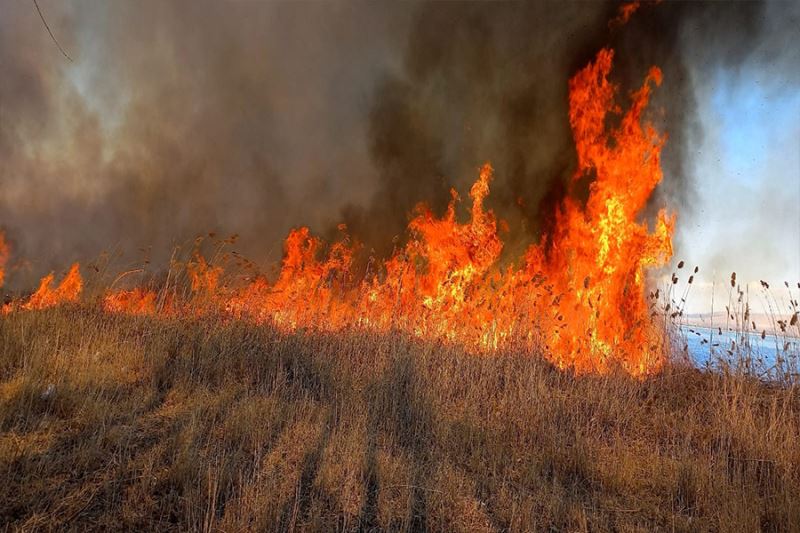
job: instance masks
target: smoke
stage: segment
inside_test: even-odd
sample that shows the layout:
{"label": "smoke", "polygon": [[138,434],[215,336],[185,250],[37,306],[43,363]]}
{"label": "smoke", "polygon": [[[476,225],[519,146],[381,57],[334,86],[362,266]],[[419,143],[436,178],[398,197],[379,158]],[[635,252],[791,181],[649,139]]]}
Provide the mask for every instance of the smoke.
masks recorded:
{"label": "smoke", "polygon": [[[67,4],[39,2],[57,37],[76,62],[70,64],[58,53],[30,3],[7,5],[0,23],[0,60],[4,73],[0,80],[0,223],[11,239],[15,257],[32,259],[30,278],[74,260],[89,260],[104,250],[121,250],[132,263],[150,256],[154,265],[165,264],[174,245],[190,243],[195,235],[213,231],[222,235],[240,233],[240,250],[255,259],[279,258],[282,238],[291,226],[305,223],[320,229],[331,222],[344,202],[368,199],[372,169],[363,134],[373,82],[393,66],[404,35],[404,12],[387,6],[319,4],[167,3],[154,1],[105,4],[78,1]],[[21,271],[11,278],[27,281]]]}
{"label": "smoke", "polygon": [[[699,60],[691,66],[695,97],[703,103],[696,116],[703,129],[690,160],[697,197],[680,228],[684,245],[678,252],[682,258],[705,269],[703,280],[726,283],[734,270],[743,285],[749,281],[766,280],[772,283],[772,296],[788,302],[790,295],[782,292],[784,280],[794,287],[800,279],[800,100],[800,49],[796,44],[800,38],[800,3],[773,3],[765,5],[758,20],[761,32],[744,57],[730,65],[711,64],[711,68],[701,69]],[[684,42],[685,49],[695,54],[704,53],[704,41],[698,33]],[[706,298],[694,297],[696,311],[708,311],[710,299],[709,293]]]}
{"label": "smoke", "polygon": [[[655,63],[664,69],[664,84],[656,93],[652,118],[670,135],[665,154],[666,180],[654,205],[688,206],[693,184],[687,166],[693,145],[703,133],[697,122],[692,73],[711,64],[735,65],[753,51],[765,28],[761,4],[678,3],[644,4],[624,28],[609,28],[617,3],[424,3],[420,4],[320,3],[118,2],[107,4],[78,0],[66,3],[40,1],[53,32],[75,61],[67,63],[48,36],[32,5],[22,2],[6,6],[0,24],[0,223],[12,241],[14,256],[32,260],[28,279],[107,250],[121,250],[132,263],[148,255],[155,265],[165,262],[172,248],[208,231],[240,235],[239,250],[255,260],[277,259],[282,238],[290,227],[303,224],[329,237],[343,220],[355,237],[380,254],[389,253],[394,235],[402,235],[410,210],[421,200],[440,212],[449,199],[450,185],[465,193],[482,162],[491,161],[497,173],[489,203],[509,225],[512,250],[539,237],[576,166],[567,118],[567,79],[604,45],[616,48],[614,76],[621,85],[621,98],[640,84],[646,70]],[[703,43],[687,50],[686,42]]]}
{"label": "smoke", "polygon": [[[384,80],[376,92],[376,103],[370,116],[371,154],[378,167],[379,190],[367,208],[348,207],[343,213],[350,227],[385,254],[388,234],[399,234],[405,226],[407,213],[421,197],[440,211],[449,200],[449,185],[465,191],[482,161],[491,160],[497,174],[489,204],[515,231],[510,237],[514,253],[548,229],[555,205],[565,194],[577,163],[567,116],[567,79],[588,63],[602,46],[610,46],[616,51],[613,78],[621,86],[620,100],[625,106],[627,94],[640,86],[650,66],[657,65],[664,71],[664,85],[656,91],[649,119],[670,136],[663,154],[666,179],[652,203],[651,215],[666,203],[683,210],[690,207],[693,189],[689,168],[694,145],[703,133],[696,119],[697,105],[691,73],[696,67],[709,68],[716,64],[735,65],[750,53],[762,30],[762,5],[684,2],[655,5],[645,3],[623,28],[607,24],[618,15],[619,3],[562,3],[556,8],[550,3],[438,3],[422,5],[416,12],[406,51],[403,75]],[[683,40],[703,41],[699,49],[685,49]]]}
{"label": "smoke", "polygon": [[567,82],[579,58],[590,60],[589,45],[606,33],[603,4],[569,4],[554,10],[550,4],[434,3],[421,5],[415,14],[406,48],[403,73],[385,79],[378,85],[369,119],[370,152],[377,167],[378,190],[367,207],[348,206],[343,213],[349,227],[380,253],[388,253],[386,236],[402,233],[408,213],[421,198],[440,213],[450,198],[451,185],[463,193],[475,179],[479,165],[489,160],[496,169],[490,204],[516,231],[512,236],[528,242],[542,225],[543,203],[552,203],[574,164],[567,114]]}

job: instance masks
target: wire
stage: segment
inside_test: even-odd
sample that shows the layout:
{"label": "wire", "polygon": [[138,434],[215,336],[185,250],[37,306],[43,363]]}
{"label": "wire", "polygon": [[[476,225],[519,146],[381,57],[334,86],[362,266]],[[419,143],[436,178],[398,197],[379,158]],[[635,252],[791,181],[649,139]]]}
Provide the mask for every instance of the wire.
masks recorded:
{"label": "wire", "polygon": [[51,38],[58,48],[64,57],[71,62],[73,62],[72,58],[65,51],[55,37],[43,15],[43,14],[38,4],[37,0],[32,0],[40,17]]}

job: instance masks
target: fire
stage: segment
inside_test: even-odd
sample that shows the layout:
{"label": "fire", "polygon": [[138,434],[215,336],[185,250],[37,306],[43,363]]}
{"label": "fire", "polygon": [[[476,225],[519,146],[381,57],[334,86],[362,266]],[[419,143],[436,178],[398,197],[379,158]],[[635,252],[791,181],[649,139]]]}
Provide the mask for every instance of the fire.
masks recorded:
{"label": "fire", "polygon": [[21,308],[28,310],[39,309],[43,309],[66,303],[77,302],[83,287],[83,281],[79,269],[79,265],[75,262],[57,287],[53,288],[51,286],[54,280],[54,276],[53,272],[41,279],[40,284],[37,290]]}
{"label": "fire", "polygon": [[577,180],[593,172],[596,176],[591,185],[589,199],[584,207],[569,198],[557,213],[556,233],[551,238],[548,253],[538,248],[529,250],[528,267],[543,272],[559,296],[558,309],[565,328],[551,328],[550,349],[561,366],[573,366],[579,370],[606,370],[611,363],[617,363],[630,372],[640,374],[657,368],[660,363],[658,333],[648,319],[648,310],[643,296],[646,269],[663,265],[672,255],[671,237],[675,220],[663,211],[659,213],[653,234],[649,232],[647,225],[636,220],[662,176],[659,157],[665,138],[657,134],[650,124],[642,125],[641,115],[648,102],[652,85],[661,84],[661,73],[656,67],[651,69],[641,89],[632,95],[633,103],[616,130],[607,131],[604,124],[608,114],[618,110],[613,101],[616,88],[607,80],[613,57],[612,50],[601,50],[594,63],[581,70],[570,82],[570,120],[578,156]]}
{"label": "fire", "polygon": [[613,28],[625,25],[639,8],[641,3],[637,0],[623,3],[619,7],[616,17],[609,21],[609,27],[613,29]]}
{"label": "fire", "polygon": [[4,285],[5,277],[5,267],[7,263],[10,253],[10,249],[8,244],[5,239],[5,234],[0,230],[0,289]]}
{"label": "fire", "polygon": [[152,291],[141,288],[135,288],[130,290],[122,290],[107,293],[103,300],[103,307],[106,311],[113,312],[122,312],[130,314],[143,315],[154,314],[156,311],[156,293]]}
{"label": "fire", "polygon": [[187,265],[187,272],[190,279],[192,292],[196,294],[205,294],[212,295],[216,293],[220,277],[222,273],[222,268],[209,265],[204,257],[198,253],[196,253],[193,261]]}
{"label": "fire", "polygon": [[[138,314],[171,313],[195,314],[213,310],[233,318],[270,323],[286,331],[302,328],[336,331],[355,327],[383,331],[399,330],[426,339],[456,343],[483,354],[504,347],[538,349],[558,367],[579,372],[608,372],[617,367],[639,377],[659,370],[663,362],[665,338],[651,321],[644,295],[648,270],[665,264],[672,254],[671,238],[675,219],[661,210],[652,230],[638,218],[662,176],[659,155],[666,139],[642,118],[653,87],[660,84],[661,72],[653,66],[625,114],[615,103],[616,87],[608,80],[614,52],[605,49],[569,81],[569,117],[579,162],[572,183],[593,177],[585,205],[570,195],[557,208],[555,230],[507,266],[499,263],[503,246],[495,214],[485,206],[494,170],[486,163],[469,192],[471,205],[467,222],[459,222],[456,212],[460,196],[454,191],[446,213],[439,218],[422,203],[416,207],[408,227],[408,242],[385,261],[370,260],[365,275],[357,275],[355,259],[360,249],[341,225],[342,238],[328,246],[304,227],[292,230],[284,243],[284,257],[276,281],[260,277],[233,289],[222,282],[224,271],[197,254],[186,268],[192,297],[180,307],[173,301],[159,307],[156,292],[139,288],[106,292],[102,302],[106,311]],[[51,290],[53,274],[43,279],[40,288],[23,307],[30,310],[77,299],[82,285],[76,264],[59,286]],[[610,115],[620,115],[619,126],[610,129],[607,124]]]}
{"label": "fire", "polygon": [[608,114],[621,112],[614,102],[616,87],[608,81],[614,52],[603,49],[593,62],[570,81],[570,120],[579,160],[574,182],[592,173],[595,177],[585,206],[570,197],[558,208],[556,232],[529,248],[520,266],[502,269],[498,263],[502,246],[494,214],[483,207],[493,173],[490,165],[485,165],[470,192],[472,205],[470,221],[461,225],[456,218],[456,192],[443,218],[437,218],[422,204],[409,224],[410,240],[372,275],[355,284],[351,278],[353,248],[345,241],[334,244],[325,258],[319,259],[323,245],[306,227],[292,231],[286,241],[284,262],[277,282],[272,286],[261,278],[229,300],[228,309],[237,314],[270,321],[287,328],[312,327],[334,330],[358,324],[381,330],[399,328],[425,338],[453,341],[481,350],[497,348],[512,341],[543,345],[545,355],[561,368],[572,368],[579,372],[606,372],[617,366],[636,376],[658,371],[663,361],[663,340],[653,324],[643,295],[647,269],[663,265],[672,255],[671,241],[674,219],[660,211],[653,232],[637,218],[662,177],[659,156],[665,139],[641,119],[653,86],[661,82],[661,72],[653,67],[617,128],[609,131],[605,125]]}

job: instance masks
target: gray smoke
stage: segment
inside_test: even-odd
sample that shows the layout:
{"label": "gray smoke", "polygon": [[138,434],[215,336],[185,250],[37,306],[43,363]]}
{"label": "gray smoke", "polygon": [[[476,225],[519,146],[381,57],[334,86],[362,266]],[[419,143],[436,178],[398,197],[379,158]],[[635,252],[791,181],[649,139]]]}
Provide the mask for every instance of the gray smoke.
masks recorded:
{"label": "gray smoke", "polygon": [[[702,134],[695,122],[690,66],[699,62],[735,64],[752,51],[765,26],[762,4],[668,3],[644,5],[625,28],[611,30],[606,23],[616,14],[617,3],[421,3],[345,3],[95,2],[76,0],[71,2],[39,1],[56,36],[75,61],[65,61],[45,31],[32,4],[20,2],[5,4],[0,24],[0,224],[14,244],[14,257],[32,261],[12,277],[20,287],[48,270],[95,257],[104,250],[119,250],[133,263],[148,255],[154,265],[165,263],[173,246],[206,232],[240,235],[238,250],[258,261],[277,259],[287,229],[302,223],[329,237],[338,222],[345,221],[355,237],[380,254],[389,253],[393,236],[402,234],[410,210],[421,200],[441,211],[453,185],[464,195],[482,162],[491,161],[497,172],[489,203],[511,226],[511,248],[539,237],[575,166],[567,115],[567,79],[604,45],[617,49],[614,74],[624,94],[638,86],[652,63],[664,68],[664,83],[654,103],[664,114],[653,114],[670,136],[665,155],[667,175],[659,203],[686,203],[692,186],[685,166],[693,139]],[[702,39],[703,50],[687,50],[681,43]]]}

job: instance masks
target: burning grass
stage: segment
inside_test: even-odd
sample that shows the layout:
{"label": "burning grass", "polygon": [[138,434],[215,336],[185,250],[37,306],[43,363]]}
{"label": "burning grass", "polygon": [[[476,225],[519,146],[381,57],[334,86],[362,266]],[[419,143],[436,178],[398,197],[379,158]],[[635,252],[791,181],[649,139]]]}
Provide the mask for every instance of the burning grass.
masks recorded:
{"label": "burning grass", "polygon": [[330,334],[302,329],[286,334],[272,327],[206,316],[198,319],[109,314],[93,304],[7,314],[0,322],[0,523],[29,530],[77,527],[82,529],[329,530],[383,529],[482,530],[787,530],[800,521],[800,400],[797,385],[767,384],[741,373],[711,373],[668,362],[657,376],[637,380],[621,370],[601,376],[560,371],[544,358],[523,348],[478,358],[446,343],[425,341],[404,333],[355,330]]}
{"label": "burning grass", "polygon": [[[189,307],[177,298],[156,298],[156,293],[143,287],[107,290],[103,301],[106,310],[134,314],[181,314],[185,316],[210,311],[277,326],[285,331],[311,327],[331,333],[357,327],[384,333],[399,329],[425,340],[451,342],[479,352],[503,350],[523,344],[527,350],[542,346],[542,354],[560,368],[583,373],[606,373],[617,367],[637,377],[657,373],[664,362],[667,341],[652,321],[644,292],[648,271],[665,264],[671,256],[674,219],[662,209],[651,226],[639,219],[648,200],[661,179],[660,152],[665,140],[643,116],[653,87],[661,83],[661,71],[651,67],[640,89],[632,93],[630,106],[624,113],[616,101],[617,86],[609,81],[614,51],[603,48],[594,60],[569,80],[569,120],[576,146],[577,166],[569,189],[582,180],[592,179],[585,204],[569,193],[556,208],[554,230],[513,260],[502,264],[501,222],[485,204],[494,170],[485,163],[469,192],[471,203],[468,220],[461,222],[456,215],[458,195],[453,189],[451,204],[441,217],[421,203],[411,216],[406,243],[383,261],[370,258],[367,272],[358,272],[356,255],[360,247],[345,234],[340,241],[326,245],[305,227],[293,229],[286,239],[280,272],[274,281],[258,275],[239,285],[224,285],[224,267],[198,253],[185,266],[193,302]],[[59,284],[55,287],[53,273],[42,279],[39,289],[25,301],[6,305],[2,311],[41,309],[79,299],[83,282],[76,264]]]}

